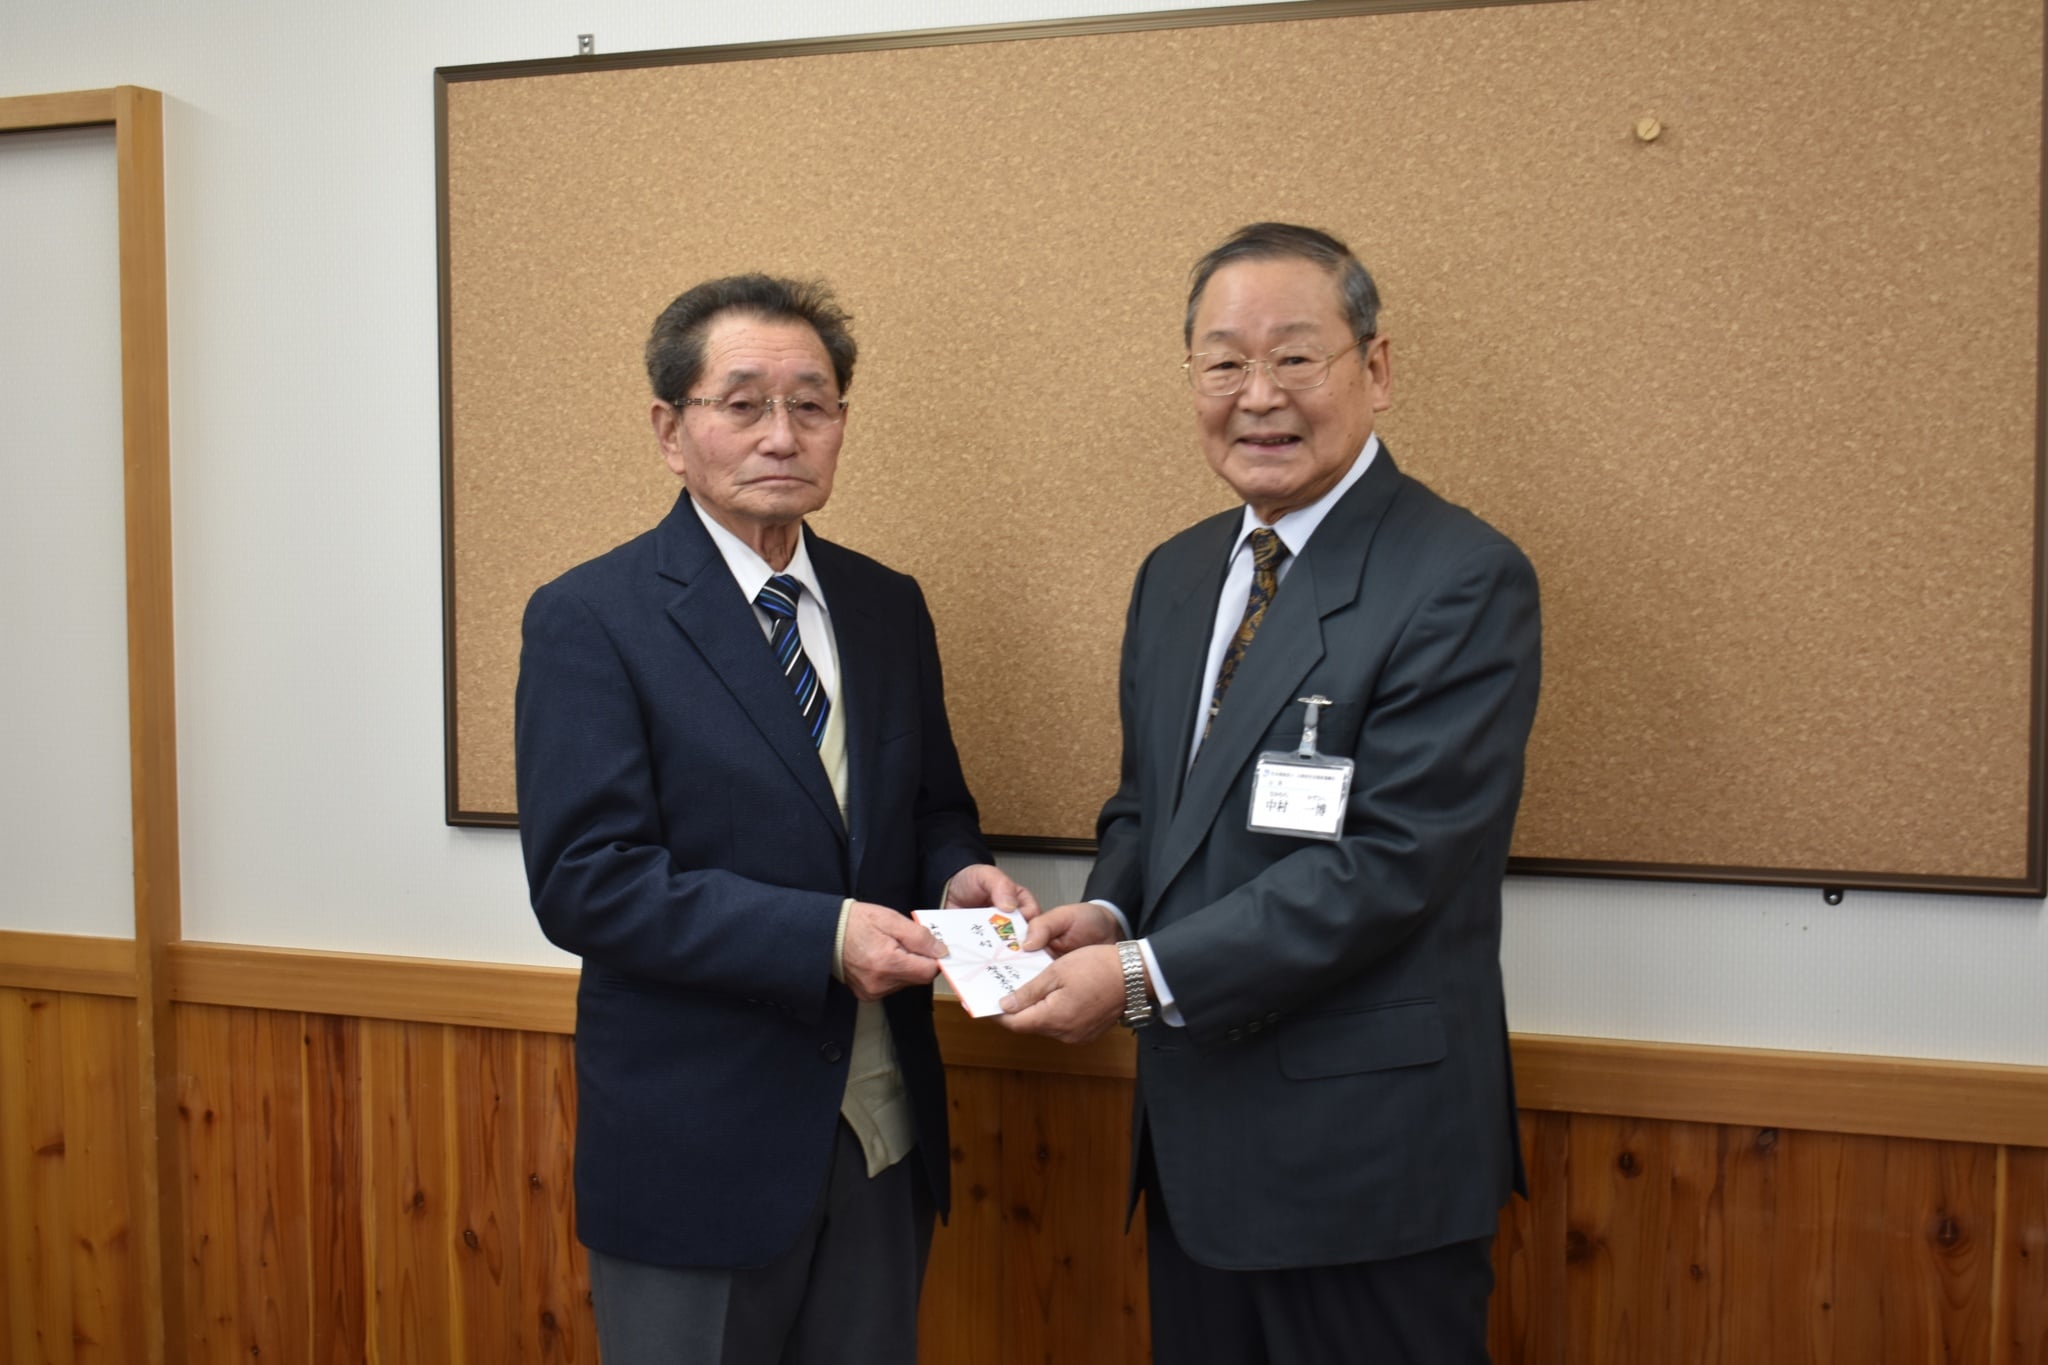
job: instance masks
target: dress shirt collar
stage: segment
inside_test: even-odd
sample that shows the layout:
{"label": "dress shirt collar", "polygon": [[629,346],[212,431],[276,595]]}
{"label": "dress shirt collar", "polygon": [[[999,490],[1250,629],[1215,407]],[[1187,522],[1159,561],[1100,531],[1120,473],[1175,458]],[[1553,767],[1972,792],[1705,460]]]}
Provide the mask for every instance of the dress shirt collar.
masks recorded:
{"label": "dress shirt collar", "polygon": [[[717,521],[692,499],[691,504],[750,605],[775,573],[762,556]],[[788,566],[779,572],[792,576],[829,616],[829,610],[808,551],[807,529],[800,526],[796,549]]]}
{"label": "dress shirt collar", "polygon": [[[1314,532],[1334,505],[1364,474],[1374,459],[1380,447],[1377,435],[1373,433],[1342,479],[1313,503],[1283,515],[1272,527],[1292,557],[1300,555]],[[1243,509],[1241,525],[1230,552],[1233,559],[1254,530],[1264,525],[1248,504]]]}

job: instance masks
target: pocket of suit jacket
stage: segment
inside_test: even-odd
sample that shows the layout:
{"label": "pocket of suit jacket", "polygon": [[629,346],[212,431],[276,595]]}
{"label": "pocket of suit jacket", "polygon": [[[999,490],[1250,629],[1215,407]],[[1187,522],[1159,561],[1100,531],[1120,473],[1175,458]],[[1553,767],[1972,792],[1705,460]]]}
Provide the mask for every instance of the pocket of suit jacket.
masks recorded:
{"label": "pocket of suit jacket", "polygon": [[1429,998],[1338,1012],[1297,1015],[1280,1031],[1276,1040],[1281,1072],[1292,1079],[1309,1080],[1430,1064],[1441,1061],[1447,1054],[1447,1040],[1437,1002]]}

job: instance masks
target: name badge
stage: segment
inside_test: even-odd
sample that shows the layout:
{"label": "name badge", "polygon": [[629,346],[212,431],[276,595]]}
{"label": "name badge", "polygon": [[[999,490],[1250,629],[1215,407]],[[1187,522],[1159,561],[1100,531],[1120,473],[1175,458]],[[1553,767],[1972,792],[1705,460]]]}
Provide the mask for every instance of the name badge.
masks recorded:
{"label": "name badge", "polygon": [[1262,752],[1257,762],[1247,824],[1249,831],[1335,841],[1341,836],[1355,764],[1350,759],[1326,757],[1317,751],[1319,708],[1332,704],[1327,697],[1311,696],[1296,699],[1306,707],[1303,736],[1297,749],[1291,753],[1275,751]]}

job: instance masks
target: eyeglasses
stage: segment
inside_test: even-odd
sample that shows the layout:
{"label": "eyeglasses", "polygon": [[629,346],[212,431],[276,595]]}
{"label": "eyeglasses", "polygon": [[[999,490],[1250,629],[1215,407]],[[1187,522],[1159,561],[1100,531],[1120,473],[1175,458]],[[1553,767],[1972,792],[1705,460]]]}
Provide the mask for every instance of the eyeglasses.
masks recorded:
{"label": "eyeglasses", "polygon": [[1263,360],[1253,359],[1232,351],[1216,351],[1190,354],[1182,368],[1193,391],[1208,396],[1226,396],[1238,393],[1247,384],[1253,371],[1264,366],[1276,387],[1287,390],[1308,390],[1326,383],[1335,360],[1375,338],[1368,333],[1334,354],[1310,343],[1274,347]]}
{"label": "eyeglasses", "polygon": [[709,409],[734,431],[745,431],[761,423],[776,408],[780,407],[795,428],[805,431],[824,430],[842,421],[849,402],[848,398],[812,393],[799,393],[781,397],[756,396],[744,391],[721,398],[690,397],[680,400],[676,407],[699,406]]}

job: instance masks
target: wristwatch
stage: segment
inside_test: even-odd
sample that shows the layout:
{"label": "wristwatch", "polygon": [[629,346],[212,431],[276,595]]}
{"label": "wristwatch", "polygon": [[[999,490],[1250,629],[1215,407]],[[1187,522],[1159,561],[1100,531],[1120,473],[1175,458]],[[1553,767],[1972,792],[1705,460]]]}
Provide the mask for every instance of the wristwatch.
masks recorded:
{"label": "wristwatch", "polygon": [[1150,1023],[1154,1016],[1154,1007],[1147,993],[1145,964],[1139,942],[1126,940],[1116,944],[1123,976],[1125,997],[1121,1023],[1128,1028],[1135,1029]]}

